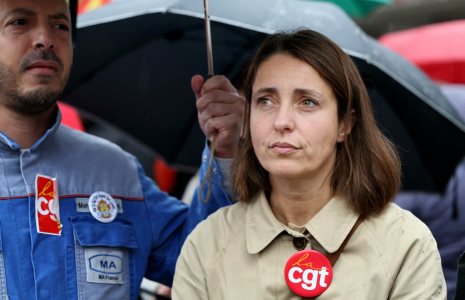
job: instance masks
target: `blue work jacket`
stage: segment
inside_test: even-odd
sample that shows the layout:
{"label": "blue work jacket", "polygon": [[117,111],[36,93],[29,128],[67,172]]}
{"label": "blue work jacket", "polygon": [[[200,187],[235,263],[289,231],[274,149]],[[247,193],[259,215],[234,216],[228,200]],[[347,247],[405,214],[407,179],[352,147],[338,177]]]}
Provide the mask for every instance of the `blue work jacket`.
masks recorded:
{"label": "blue work jacket", "polygon": [[[24,149],[0,131],[0,299],[65,299],[137,299],[141,280],[145,277],[171,286],[177,257],[186,237],[197,224],[219,208],[231,203],[221,184],[221,173],[215,170],[212,182],[212,196],[207,204],[200,203],[197,192],[190,207],[160,191],[153,181],[146,177],[140,165],[134,157],[108,141],[60,125],[62,113],[58,112],[55,124],[29,149]],[[37,232],[36,215],[36,178],[38,174],[57,179],[60,219],[62,226],[61,235],[51,235]],[[112,196],[118,207],[118,212],[113,222],[105,223],[98,220],[91,214],[88,204],[89,196],[96,192],[104,192]],[[200,174],[202,179],[206,171],[209,152],[205,149]],[[214,161],[214,168],[219,169]]]}

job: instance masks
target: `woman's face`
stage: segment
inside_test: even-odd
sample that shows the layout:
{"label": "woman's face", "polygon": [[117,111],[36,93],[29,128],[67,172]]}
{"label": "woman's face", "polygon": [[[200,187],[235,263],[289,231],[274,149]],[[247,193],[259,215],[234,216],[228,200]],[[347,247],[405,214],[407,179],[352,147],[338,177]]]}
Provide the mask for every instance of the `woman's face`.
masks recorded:
{"label": "woman's face", "polygon": [[285,178],[326,178],[334,164],[336,155],[336,144],[343,141],[348,132],[344,125],[339,124],[337,114],[337,100],[331,88],[313,67],[298,59],[282,54],[278,54],[269,58],[259,66],[252,89],[250,126],[252,141],[256,155],[262,166],[273,176]]}

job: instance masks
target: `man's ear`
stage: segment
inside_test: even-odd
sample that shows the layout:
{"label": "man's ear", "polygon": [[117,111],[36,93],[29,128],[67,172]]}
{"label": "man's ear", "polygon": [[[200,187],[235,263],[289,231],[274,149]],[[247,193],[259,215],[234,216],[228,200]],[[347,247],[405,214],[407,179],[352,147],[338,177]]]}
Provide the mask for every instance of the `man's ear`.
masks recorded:
{"label": "man's ear", "polygon": [[338,143],[345,141],[345,140],[350,133],[355,123],[356,119],[356,113],[355,109],[352,109],[350,113],[345,119],[340,122],[339,130],[337,140]]}

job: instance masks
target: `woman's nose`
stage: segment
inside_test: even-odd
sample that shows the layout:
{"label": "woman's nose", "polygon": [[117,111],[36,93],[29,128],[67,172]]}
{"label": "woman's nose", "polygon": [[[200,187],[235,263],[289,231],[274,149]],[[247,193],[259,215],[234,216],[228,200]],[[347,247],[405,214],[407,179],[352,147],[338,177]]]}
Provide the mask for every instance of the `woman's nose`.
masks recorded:
{"label": "woman's nose", "polygon": [[274,125],[276,130],[282,132],[290,132],[294,130],[295,126],[295,118],[292,107],[288,106],[280,106],[276,113],[276,116],[274,121]]}

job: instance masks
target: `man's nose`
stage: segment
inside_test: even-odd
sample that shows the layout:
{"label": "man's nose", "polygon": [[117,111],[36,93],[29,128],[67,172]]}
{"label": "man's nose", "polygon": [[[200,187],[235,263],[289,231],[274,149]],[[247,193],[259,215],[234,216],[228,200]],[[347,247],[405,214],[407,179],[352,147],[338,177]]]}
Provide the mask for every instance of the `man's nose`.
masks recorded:
{"label": "man's nose", "polygon": [[33,47],[36,49],[49,50],[54,50],[55,47],[54,42],[54,38],[51,27],[43,25],[37,28],[36,34],[36,38],[35,38]]}

